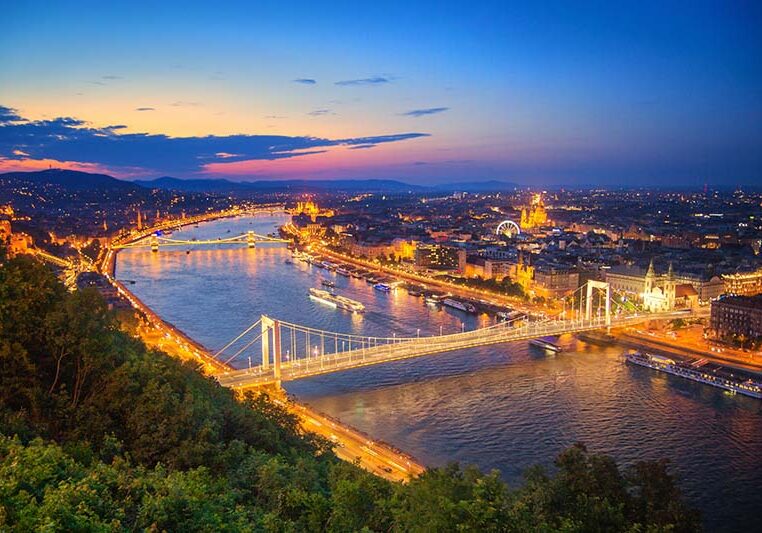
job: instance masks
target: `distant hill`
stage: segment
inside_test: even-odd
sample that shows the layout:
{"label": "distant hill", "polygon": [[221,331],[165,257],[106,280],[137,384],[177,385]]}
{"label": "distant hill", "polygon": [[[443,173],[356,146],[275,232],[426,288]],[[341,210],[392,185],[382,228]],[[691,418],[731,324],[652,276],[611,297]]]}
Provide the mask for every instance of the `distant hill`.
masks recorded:
{"label": "distant hill", "polygon": [[321,192],[332,191],[355,192],[363,191],[374,192],[391,192],[422,191],[427,188],[393,180],[364,179],[356,180],[263,180],[248,182],[240,182],[223,179],[181,179],[170,177],[163,177],[152,180],[140,180],[133,182],[143,187],[198,192],[215,192],[224,193],[293,191],[300,192]]}
{"label": "distant hill", "polygon": [[123,192],[138,191],[143,190],[140,186],[132,182],[117,179],[107,175],[60,169],[48,169],[48,170],[28,172],[13,172],[0,174],[0,180],[17,181],[23,181],[39,185],[50,184],[58,185],[73,191],[79,191],[96,189]]}
{"label": "distant hill", "polygon": [[239,182],[222,179],[181,179],[170,177],[162,177],[153,180],[133,182],[144,187],[192,192],[240,193],[245,192],[328,192],[332,191],[353,192],[427,192],[432,191],[451,192],[455,191],[470,192],[497,192],[517,189],[518,185],[510,182],[492,181],[444,184],[431,186],[416,185],[394,180],[372,179],[316,180],[262,180],[250,182]]}
{"label": "distant hill", "polygon": [[497,192],[514,190],[519,186],[515,183],[492,180],[492,181],[454,183],[427,186],[411,184],[400,181],[387,179],[298,180],[262,180],[246,182],[223,179],[181,179],[167,176],[149,180],[125,181],[106,175],[70,170],[51,169],[42,171],[26,172],[15,172],[0,174],[0,180],[23,181],[37,185],[52,184],[61,186],[73,191],[90,191],[94,190],[126,192],[144,191],[148,189],[156,189],[188,192],[228,194],[287,192],[329,192],[333,191],[350,192],[389,192],[400,193],[411,192],[415,193],[436,192]]}

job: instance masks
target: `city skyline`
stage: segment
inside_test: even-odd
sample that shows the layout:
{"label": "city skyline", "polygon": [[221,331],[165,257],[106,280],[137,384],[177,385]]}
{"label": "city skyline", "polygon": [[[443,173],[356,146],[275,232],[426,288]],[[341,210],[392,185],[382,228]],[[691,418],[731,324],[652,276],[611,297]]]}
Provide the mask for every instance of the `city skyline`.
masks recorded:
{"label": "city skyline", "polygon": [[691,4],[690,11],[654,4],[549,7],[545,9],[499,3],[461,8],[423,4],[368,7],[299,5],[290,10],[266,5],[252,11],[239,4],[212,8],[186,5],[100,7],[82,4],[61,6],[16,5],[7,9],[13,23],[0,39],[0,171],[41,169],[51,166],[102,172],[125,178],[225,178],[233,180],[386,178],[421,184],[499,179],[534,186],[626,185],[731,186],[757,184],[762,163],[762,73],[758,64],[760,10],[749,4]]}

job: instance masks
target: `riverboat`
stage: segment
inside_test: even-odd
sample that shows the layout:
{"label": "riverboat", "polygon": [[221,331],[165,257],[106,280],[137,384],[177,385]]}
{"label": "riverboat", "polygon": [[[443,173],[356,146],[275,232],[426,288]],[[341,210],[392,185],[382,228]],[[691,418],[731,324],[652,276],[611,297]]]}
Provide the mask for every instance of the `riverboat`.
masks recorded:
{"label": "riverboat", "polygon": [[549,339],[540,338],[536,339],[529,340],[530,345],[555,353],[559,353],[563,350],[562,347],[552,342]]}
{"label": "riverboat", "polygon": [[737,393],[762,400],[762,381],[737,376],[729,372],[722,367],[712,368],[703,368],[709,362],[705,359],[701,359],[691,362],[678,361],[665,356],[637,351],[625,354],[625,359],[629,363],[645,367],[723,389],[732,393]]}
{"label": "riverboat", "polygon": [[470,303],[461,301],[453,298],[446,298],[442,301],[442,305],[470,313],[476,313],[476,307]]}
{"label": "riverboat", "polygon": [[436,306],[441,305],[443,296],[440,294],[430,294],[426,296],[425,295],[424,301],[427,305]]}
{"label": "riverboat", "polygon": [[357,313],[364,312],[365,306],[360,302],[341,296],[333,294],[328,291],[310,287],[309,292],[310,297],[320,302],[331,306],[337,308]]}

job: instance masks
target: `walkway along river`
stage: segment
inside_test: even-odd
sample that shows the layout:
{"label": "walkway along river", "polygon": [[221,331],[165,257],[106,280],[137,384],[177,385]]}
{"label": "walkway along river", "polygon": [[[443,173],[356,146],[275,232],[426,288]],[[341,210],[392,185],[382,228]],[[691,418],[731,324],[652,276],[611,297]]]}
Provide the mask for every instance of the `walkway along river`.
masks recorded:
{"label": "walkway along river", "polygon": [[[440,465],[452,460],[476,464],[484,470],[497,468],[509,484],[520,484],[523,469],[537,463],[551,466],[556,453],[578,441],[625,464],[642,459],[669,458],[689,501],[703,510],[709,530],[742,530],[744,525],[755,523],[762,504],[762,401],[726,394],[718,389],[622,363],[621,348],[589,346],[568,335],[558,341],[566,350],[554,356],[522,343],[466,350],[360,369],[286,384],[288,391],[323,412],[412,454],[428,465]],[[119,253],[116,277],[137,281],[129,288],[155,312],[210,349],[220,348],[263,314],[325,330],[374,335],[421,336],[472,329],[492,320],[450,309],[427,306],[401,289],[383,294],[361,280],[343,277],[302,263],[286,264],[288,250],[264,246],[254,249],[233,246],[167,251],[126,250]],[[241,234],[249,229],[267,235],[286,219],[278,216],[221,220],[183,229],[174,235],[202,238]],[[365,314],[352,314],[321,305],[307,296],[309,287],[318,287],[325,277],[336,283],[337,292],[364,303]],[[236,363],[238,367],[248,366],[247,356]]]}

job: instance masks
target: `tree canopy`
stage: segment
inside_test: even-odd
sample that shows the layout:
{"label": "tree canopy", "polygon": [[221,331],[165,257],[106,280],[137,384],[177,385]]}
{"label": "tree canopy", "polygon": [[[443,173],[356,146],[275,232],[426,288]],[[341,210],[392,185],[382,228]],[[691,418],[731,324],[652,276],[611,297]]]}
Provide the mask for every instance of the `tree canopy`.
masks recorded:
{"label": "tree canopy", "polygon": [[263,394],[239,398],[188,363],[179,362],[125,334],[98,294],[90,289],[68,293],[47,268],[23,256],[6,262],[0,269],[0,530],[21,531],[423,531],[628,531],[695,531],[700,527],[696,513],[685,506],[664,462],[642,462],[621,471],[612,459],[591,453],[581,444],[560,453],[553,473],[531,468],[522,487],[509,490],[496,471],[485,475],[473,467],[452,466],[430,469],[408,484],[393,484],[337,459],[326,440],[302,431],[294,417]]}

